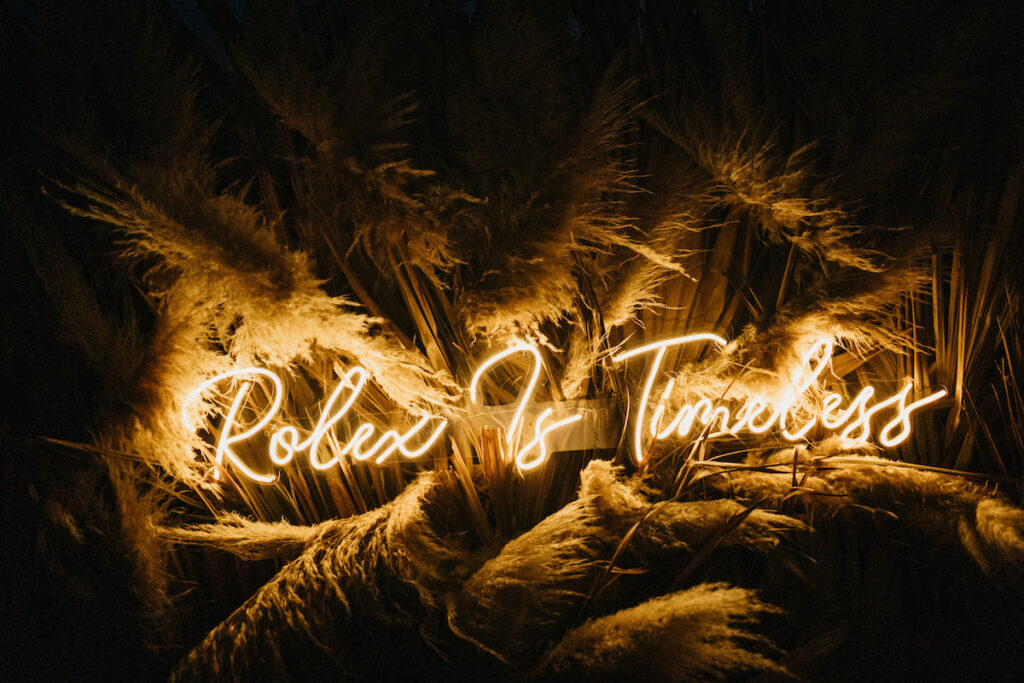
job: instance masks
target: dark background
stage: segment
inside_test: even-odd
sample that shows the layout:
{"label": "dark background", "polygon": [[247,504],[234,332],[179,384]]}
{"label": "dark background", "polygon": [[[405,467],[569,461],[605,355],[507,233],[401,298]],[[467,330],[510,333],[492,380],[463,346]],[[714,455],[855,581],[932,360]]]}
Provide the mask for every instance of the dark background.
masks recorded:
{"label": "dark background", "polygon": [[[12,680],[132,680],[164,677],[190,643],[146,624],[132,574],[131,549],[122,541],[121,514],[104,468],[85,452],[42,441],[42,437],[88,443],[109,411],[124,410],[131,397],[115,395],[52,303],[45,275],[73,268],[103,295],[102,306],[132,309],[143,331],[147,324],[145,299],[132,287],[136,273],[110,256],[118,247],[117,237],[67,213],[48,196],[62,193],[58,181],[67,178],[68,158],[51,143],[54,129],[74,122],[76,108],[104,102],[97,132],[116,144],[146,136],[125,126],[114,104],[121,86],[104,60],[121,58],[112,28],[125,14],[118,2],[37,2],[17,0],[0,9],[0,312],[0,456],[3,462],[1,677]],[[1000,190],[1008,170],[1021,164],[1024,43],[1020,38],[1021,14],[1018,2],[823,3],[749,1],[733,4],[752,26],[750,50],[761,70],[748,97],[763,104],[768,128],[776,128],[782,144],[822,139],[824,163],[874,222],[915,227],[892,241],[950,240],[929,200],[950,183],[984,194]],[[699,2],[537,2],[537,11],[563,17],[565,37],[579,52],[566,77],[588,79],[595,66],[620,53],[627,62],[669,60],[693,66],[700,78],[686,86],[713,88],[729,65],[716,62],[701,31]],[[229,122],[240,113],[222,105],[219,90],[229,90],[236,76],[226,51],[247,11],[245,0],[138,1],[144,15],[183,52],[196,56],[205,81],[204,103]],[[491,3],[424,1],[436,23],[419,49],[448,45],[470,35]],[[47,240],[63,241],[74,263],[48,262]],[[647,95],[670,98],[690,93],[661,91],[656,72],[640,86]],[[934,170],[951,157],[956,159],[956,178],[936,178]],[[297,2],[295,8],[314,17],[324,2]],[[420,85],[433,97],[444,93],[444,82]],[[246,163],[235,161],[238,181],[246,177]],[[1023,255],[1018,234],[1011,242],[1016,257]]]}

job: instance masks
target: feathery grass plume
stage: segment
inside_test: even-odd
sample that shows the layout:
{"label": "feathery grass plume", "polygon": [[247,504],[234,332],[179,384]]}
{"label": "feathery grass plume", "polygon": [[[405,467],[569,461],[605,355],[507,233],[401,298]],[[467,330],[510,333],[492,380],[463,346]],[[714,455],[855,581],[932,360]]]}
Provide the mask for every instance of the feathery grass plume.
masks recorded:
{"label": "feathery grass plume", "polygon": [[20,194],[8,190],[6,169],[0,168],[0,211],[8,228],[16,233],[56,314],[59,334],[67,339],[80,351],[99,384],[99,390],[91,399],[95,407],[97,421],[109,419],[112,414],[133,402],[134,376],[141,354],[139,334],[134,328],[136,321],[130,313],[119,311],[126,320],[118,323],[116,315],[102,307],[96,287],[89,284],[80,266],[71,255],[50,217],[41,211],[33,210]]}
{"label": "feathery grass plume", "polygon": [[[834,491],[862,504],[881,509],[892,509],[910,512],[922,509],[927,513],[929,507],[954,510],[974,507],[981,497],[980,491],[969,482],[949,476],[896,465],[890,460],[866,456],[855,456],[853,464],[844,462],[838,467],[822,471],[821,480]],[[828,459],[820,464],[828,469]]]}
{"label": "feathery grass plume", "polygon": [[[800,445],[768,453],[752,451],[743,461],[743,467],[724,470],[705,480],[708,485],[725,495],[742,499],[763,501],[765,506],[783,510],[789,497],[794,492],[793,473],[794,455],[797,460],[798,472],[797,481],[801,491],[828,493],[832,491],[816,472],[812,475],[809,470],[817,455],[823,460],[830,456],[843,454],[868,457],[878,454],[877,446],[865,445],[850,449],[835,436],[809,446]],[[819,502],[817,498],[810,498],[818,505],[841,507],[842,503],[832,497],[824,497]]]}
{"label": "feathery grass plume", "polygon": [[210,325],[205,316],[206,304],[204,291],[195,281],[185,280],[174,284],[156,301],[156,326],[140,346],[141,357],[132,369],[131,412],[109,422],[97,433],[100,443],[115,451],[136,454],[149,464],[158,465],[167,472],[191,485],[200,485],[206,473],[197,468],[197,457],[212,457],[212,447],[197,434],[194,426],[212,407],[205,399],[194,395],[194,391],[205,378],[228,369],[230,359],[214,350],[210,340]]}
{"label": "feathery grass plume", "polygon": [[[704,360],[687,364],[673,374],[676,382],[669,400],[674,406],[690,402],[697,396],[721,397],[727,400],[777,397],[799,385],[807,370],[806,354],[820,340],[839,340],[857,354],[880,348],[900,353],[913,346],[909,333],[893,328],[892,314],[904,294],[918,290],[921,283],[920,273],[914,266],[863,275],[856,283],[843,278],[833,287],[838,288],[847,283],[846,297],[832,293],[833,286],[818,287],[783,308],[765,325],[750,324],[724,348]],[[819,388],[811,387],[808,394],[801,397],[806,403]]]}
{"label": "feathery grass plume", "polygon": [[[582,278],[586,283],[580,299],[581,310],[569,318],[567,343],[564,348],[564,357],[559,384],[562,394],[570,398],[584,395],[596,368],[614,350],[612,340],[614,331],[636,321],[641,312],[654,310],[663,306],[661,287],[673,274],[661,264],[642,256],[624,257],[620,250],[614,250],[610,256],[600,255],[598,261]],[[627,258],[625,266],[613,265],[616,258]],[[609,276],[613,273],[617,275],[614,279]]]}
{"label": "feathery grass plume", "polygon": [[[173,680],[235,680],[254,677],[297,678],[328,674],[360,677],[372,674],[364,650],[388,642],[393,656],[400,659],[401,647],[395,637],[403,630],[411,632],[425,613],[440,607],[444,596],[460,579],[459,567],[464,558],[454,539],[438,539],[425,508],[437,489],[433,473],[423,473],[393,501],[369,513],[318,525],[304,552],[216,628],[175,668]],[[377,662],[386,669],[388,662]]]}
{"label": "feathery grass plume", "polygon": [[[398,82],[408,79],[409,64],[391,42],[406,34],[423,32],[425,27],[416,25],[408,13],[422,16],[411,2],[396,2],[382,8],[365,2],[347,3],[346,7],[325,10],[317,7],[304,15],[298,8],[258,0],[249,5],[233,55],[246,78],[286,126],[298,132],[316,147],[326,151],[334,149],[367,164],[374,158],[381,160],[401,142],[395,137],[408,122],[409,102],[396,103],[394,90],[408,92]],[[317,30],[325,27],[344,33],[344,38],[335,33],[329,37]]]}
{"label": "feathery grass plume", "polygon": [[883,271],[864,274],[850,272],[829,278],[792,303],[790,310],[785,310],[783,320],[789,318],[806,329],[816,327],[819,333],[828,333],[859,350],[885,349],[889,351],[902,352],[913,347],[913,333],[909,330],[896,328],[906,323],[892,319],[902,297],[919,295],[926,283],[925,275],[919,263],[912,260],[902,263],[894,263]]}
{"label": "feathery grass plume", "polygon": [[[367,357],[364,362],[374,378],[397,402],[414,405],[446,403],[445,379],[430,369],[424,358],[377,329],[373,319],[348,310],[348,300],[328,296],[320,288],[307,254],[289,249],[274,235],[274,225],[237,193],[216,191],[216,169],[209,157],[209,143],[215,127],[205,123],[194,99],[198,87],[193,71],[182,71],[170,46],[158,41],[153,45],[139,43],[139,36],[129,35],[125,39],[148,69],[177,73],[176,87],[191,96],[173,107],[174,117],[154,117],[143,124],[165,123],[167,138],[155,142],[144,136],[125,152],[117,152],[79,128],[50,133],[52,140],[77,162],[78,181],[63,185],[80,199],[63,202],[74,213],[104,222],[123,231],[127,255],[159,258],[149,281],[178,277],[205,285],[208,322],[223,335],[220,340],[234,358],[250,361],[256,359],[280,365],[309,353],[312,344]],[[141,82],[140,98],[156,88],[152,81]],[[149,108],[126,112],[127,116],[149,112]],[[152,95],[161,102],[162,86]]]}
{"label": "feathery grass plume", "polygon": [[[766,136],[759,134],[757,126],[749,124],[750,118],[723,121],[697,108],[699,103],[691,104],[696,115],[672,117],[651,107],[643,113],[646,122],[688,154],[701,168],[706,179],[702,194],[705,211],[716,205],[735,208],[747,212],[771,242],[790,244],[821,263],[870,272],[878,270],[881,253],[858,242],[865,230],[855,214],[834,194],[835,188],[820,180],[817,173],[816,145],[809,144],[788,153],[779,145],[777,132]],[[738,126],[749,126],[737,133]]]}
{"label": "feathery grass plume", "polygon": [[95,176],[80,177],[77,182],[65,184],[65,188],[83,201],[80,205],[68,200],[63,203],[72,213],[120,228],[126,237],[124,248],[126,255],[140,259],[154,255],[161,257],[162,265],[176,274],[201,265],[201,271],[229,287],[225,294],[247,291],[261,298],[278,297],[300,286],[308,266],[303,256],[285,249],[277,240],[257,209],[247,205],[239,196],[217,193],[213,188],[212,169],[201,168],[184,170],[169,166],[161,167],[137,159],[118,163],[110,151],[91,147],[88,140],[63,145],[77,159],[92,155],[101,167]]}
{"label": "feathery grass plume", "polygon": [[752,453],[744,463],[753,469],[723,472],[719,483],[714,484],[745,498],[764,500],[767,505],[782,507],[787,495],[792,492],[794,457],[800,490],[833,494],[816,500],[816,506],[837,509],[851,502],[882,509],[901,510],[927,509],[933,507],[959,509],[975,506],[981,495],[977,487],[963,478],[928,471],[874,455],[879,449],[868,444],[853,446],[838,437],[831,437],[808,447],[797,446],[766,454]]}
{"label": "feathery grass plume", "polygon": [[1002,574],[1024,573],[1024,510],[1003,500],[994,498],[984,498],[979,500],[974,512],[974,534],[972,531],[969,517],[962,518],[960,524],[960,534],[965,546],[981,567],[991,574],[1004,573]]}
{"label": "feathery grass plume", "polygon": [[658,288],[673,274],[660,265],[642,257],[633,257],[623,265],[618,277],[614,278],[600,293],[600,310],[607,330],[614,329],[633,321],[640,311],[653,310],[662,303]]}
{"label": "feathery grass plume", "polygon": [[[624,538],[630,537],[620,564],[667,572],[746,508],[731,500],[662,504],[652,512],[652,503],[632,486],[617,479],[618,469],[606,461],[594,460],[583,471],[579,498],[505,545],[500,552],[470,577],[449,609],[449,624],[455,633],[516,664],[528,663],[543,645],[558,638],[577,615],[588,593]],[[775,545],[779,531],[800,527],[800,523],[786,516],[755,510],[721,541],[720,547],[762,549]],[[503,615],[501,620],[494,620],[495,613]]]}
{"label": "feathery grass plume", "polygon": [[749,628],[759,614],[780,611],[758,600],[753,591],[715,583],[701,585],[654,599],[610,615],[591,620],[569,632],[544,658],[537,670],[542,680],[563,680],[614,681],[638,679],[655,681],[718,680],[744,672],[781,670],[773,660],[761,652],[768,648],[767,641]]}
{"label": "feathery grass plume", "polygon": [[595,367],[604,353],[600,346],[599,339],[595,337],[593,330],[586,329],[575,315],[570,322],[572,326],[565,352],[565,358],[559,383],[560,392],[568,399],[581,398],[585,396],[589,382]]}
{"label": "feathery grass plume", "polygon": [[739,515],[747,513],[742,523],[720,542],[719,547],[738,547],[764,551],[776,546],[780,532],[804,527],[800,522],[790,517],[765,510],[748,511],[741,503],[729,499],[684,502],[664,501],[653,505],[649,498],[635,488],[618,483],[615,478],[616,469],[607,461],[593,461],[586,470],[589,474],[581,483],[580,496],[592,497],[605,515],[605,525],[619,538],[625,537],[637,520],[643,519],[642,524],[635,529],[627,551],[644,566],[652,567],[693,549],[709,537],[709,533],[725,526]]}
{"label": "feathery grass plume", "polygon": [[[641,179],[643,191],[629,195],[629,210],[635,217],[636,229],[654,252],[671,256],[675,260],[670,264],[649,258],[633,257],[623,260],[630,254],[616,253],[597,256],[598,263],[588,274],[593,284],[606,329],[611,330],[634,320],[638,312],[655,308],[660,301],[659,285],[681,273],[686,277],[695,278],[703,274],[692,268],[683,268],[705,247],[701,231],[720,227],[708,221],[709,206],[705,200],[703,182],[706,174],[688,156],[672,145],[651,143],[657,151],[652,151],[647,174]],[[638,109],[641,117],[646,119],[650,107]]]}
{"label": "feathery grass plume", "polygon": [[855,216],[846,209],[820,184],[814,181],[813,146],[806,146],[787,155],[776,151],[777,143],[770,139],[758,149],[741,136],[732,144],[725,142],[715,148],[704,144],[698,147],[698,156],[715,179],[716,185],[711,191],[722,203],[748,209],[770,240],[791,243],[805,253],[839,266],[870,272],[878,269],[879,252],[856,245],[856,239],[863,230]]}
{"label": "feathery grass plume", "polygon": [[147,638],[153,646],[166,645],[173,621],[170,615],[172,601],[169,591],[170,576],[168,572],[168,548],[161,538],[158,529],[166,513],[167,504],[157,489],[146,491],[140,489],[140,466],[107,457],[106,464],[120,520],[120,541],[124,546],[131,561],[133,572],[131,589],[143,610],[142,619]]}
{"label": "feathery grass plume", "polygon": [[[204,372],[212,374],[225,368],[226,362],[209,348],[207,325],[202,321],[201,290],[184,285],[174,286],[160,298],[155,329],[145,339],[132,315],[120,329],[115,329],[108,313],[102,309],[94,291],[88,285],[58,235],[37,217],[34,230],[25,234],[25,243],[36,271],[74,345],[82,351],[98,381],[99,391],[95,397],[98,445],[113,451],[134,453],[188,481],[197,482],[191,459],[193,453],[210,449],[180,422],[185,408],[182,401],[201,380]],[[19,201],[4,206],[9,211],[26,210]]]}
{"label": "feathery grass plume", "polygon": [[220,515],[216,523],[191,525],[180,527],[159,527],[160,538],[169,543],[209,547],[229,552],[246,561],[283,557],[296,557],[316,535],[318,528],[311,526],[295,525],[284,521],[271,523],[254,521],[233,513]]}
{"label": "feathery grass plume", "polygon": [[694,200],[695,179],[699,177],[699,169],[677,152],[670,150],[652,171],[642,192],[631,193],[627,198],[626,212],[633,216],[634,230],[646,252],[620,247],[579,258],[580,300],[594,320],[588,326],[572,324],[561,383],[562,393],[567,396],[575,395],[583,389],[594,368],[608,351],[607,340],[613,331],[635,321],[642,312],[655,310],[664,306],[662,286],[674,277],[695,278],[686,265],[702,245],[701,230],[709,227],[697,218],[699,199]]}
{"label": "feathery grass plume", "polygon": [[223,305],[242,319],[227,339],[229,351],[242,362],[258,361],[274,365],[286,365],[296,358],[311,358],[316,348],[343,353],[365,368],[381,389],[399,405],[420,409],[448,405],[457,388],[447,371],[433,369],[423,354],[402,344],[375,318],[346,309],[351,305],[346,299],[326,296],[314,281],[309,279],[302,288],[281,301],[261,301],[254,298],[229,300]]}
{"label": "feathery grass plume", "polygon": [[925,533],[939,543],[963,547],[985,572],[1019,574],[1024,564],[1024,511],[1001,498],[990,494],[964,478],[870,455],[873,449],[868,446],[851,448],[834,436],[809,448],[799,446],[772,454],[749,456],[746,463],[752,469],[727,471],[706,480],[711,486],[728,495],[756,499],[783,510],[792,507],[787,502],[799,493],[798,500],[811,509],[834,513],[851,504],[893,513],[906,528]]}
{"label": "feathery grass plume", "polygon": [[325,11],[315,20],[338,28],[346,38],[320,39],[304,27],[296,9],[277,4],[253,3],[242,25],[242,39],[234,52],[238,66],[283,125],[303,135],[310,149],[301,149],[291,172],[297,206],[296,228],[310,247],[326,242],[333,258],[346,258],[357,246],[385,273],[395,264],[407,261],[417,266],[439,286],[439,274],[458,261],[449,232],[464,203],[476,201],[471,196],[438,180],[436,174],[411,159],[410,139],[416,136],[415,102],[410,93],[420,86],[418,68],[404,56],[421,44],[436,19],[435,13],[413,2],[389,3],[387,7],[367,2]]}
{"label": "feathery grass plume", "polygon": [[[469,174],[469,188],[488,203],[479,207],[477,222],[486,230],[485,245],[469,263],[470,271],[461,299],[463,320],[476,331],[504,335],[518,328],[530,329],[541,322],[560,320],[572,306],[578,293],[573,271],[576,255],[618,246],[670,265],[671,261],[628,234],[623,198],[631,189],[629,167],[620,159],[630,119],[634,83],[621,83],[617,65],[610,66],[586,105],[578,102],[583,97],[565,82],[567,45],[558,13],[528,12],[513,2],[494,4],[476,28],[473,49],[477,58],[474,73],[464,75],[466,83],[451,99],[452,130]],[[521,111],[525,88],[531,95],[528,111]]]}
{"label": "feathery grass plume", "polygon": [[206,200],[171,183],[162,183],[152,189],[161,206],[151,202],[134,189],[107,194],[79,184],[73,188],[94,203],[85,208],[69,207],[74,212],[125,229],[130,252],[157,256],[184,280],[204,284],[206,315],[210,325],[222,333],[221,341],[232,356],[243,362],[261,361],[280,366],[309,354],[313,345],[350,353],[364,363],[374,380],[400,404],[421,406],[447,403],[449,395],[437,385],[453,386],[441,372],[430,370],[425,358],[395,340],[370,317],[347,310],[351,303],[343,297],[330,297],[321,290],[307,255],[287,250],[277,242],[256,210],[234,197],[208,194]]}
{"label": "feathery grass plume", "polygon": [[[349,164],[342,173],[325,162],[316,161],[296,179],[297,193],[301,199],[297,228],[306,243],[315,244],[326,241],[334,259],[348,259],[357,248],[384,274],[403,264],[415,266],[428,277],[435,286],[443,287],[442,274],[461,261],[449,232],[459,222],[465,206],[479,201],[467,193],[449,187],[436,180],[434,171],[415,168],[407,161],[386,162],[372,169],[362,169],[345,160]],[[357,175],[352,184],[368,196],[339,196],[338,179],[346,174]],[[348,246],[342,252],[337,245]]]}
{"label": "feathery grass plume", "polygon": [[449,607],[448,623],[454,633],[506,661],[522,664],[546,642],[557,638],[565,629],[570,616],[575,614],[596,571],[598,559],[612,555],[615,539],[601,524],[601,510],[581,498],[551,515],[522,535],[504,545],[498,555],[488,561],[470,577]]}

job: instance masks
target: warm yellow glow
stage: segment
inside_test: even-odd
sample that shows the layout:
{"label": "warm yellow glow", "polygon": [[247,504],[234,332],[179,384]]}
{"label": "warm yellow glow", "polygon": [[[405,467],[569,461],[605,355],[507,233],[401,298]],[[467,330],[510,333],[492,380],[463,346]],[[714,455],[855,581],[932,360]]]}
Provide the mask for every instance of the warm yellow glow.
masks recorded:
{"label": "warm yellow glow", "polygon": [[215,460],[217,466],[213,474],[215,479],[220,479],[220,470],[226,458],[246,476],[262,483],[272,483],[276,478],[272,475],[261,474],[251,469],[235,455],[231,448],[231,444],[244,440],[261,431],[271,420],[281,406],[284,398],[283,384],[274,372],[259,368],[249,367],[222,373],[201,384],[192,395],[196,398],[215,384],[228,379],[232,380],[252,375],[258,376],[269,380],[273,387],[273,400],[270,409],[245,431],[232,435],[231,428],[236,422],[242,407],[251,390],[252,382],[247,380],[243,382],[234,399],[223,424],[217,446]]}
{"label": "warm yellow glow", "polygon": [[[874,420],[885,410],[896,414],[878,430],[878,443],[891,448],[907,439],[913,430],[910,417],[915,411],[946,396],[944,388],[910,402],[914,384],[908,380],[898,392],[887,397],[877,397],[874,386],[863,387],[845,407],[843,395],[829,391],[816,401],[807,395],[830,365],[835,343],[828,338],[814,342],[774,395],[748,397],[738,408],[720,397],[697,396],[670,415],[669,404],[678,380],[670,378],[652,407],[651,393],[662,372],[662,365],[668,349],[686,344],[711,342],[723,348],[727,340],[714,334],[702,333],[668,339],[625,351],[611,357],[615,363],[651,353],[632,420],[632,439],[635,459],[641,463],[645,456],[645,439],[687,438],[697,428],[707,438],[776,432],[790,442],[803,441],[816,425],[855,445],[871,438]],[[340,464],[341,458],[382,463],[397,452],[406,458],[416,458],[429,450],[445,433],[449,421],[435,415],[424,415],[407,431],[388,430],[381,433],[367,421],[356,426],[347,442],[335,449],[330,459],[320,459],[320,447],[338,423],[351,415],[370,377],[365,369],[355,366],[344,373],[324,403],[313,431],[302,439],[300,429],[290,424],[279,425],[270,435],[267,456],[275,467],[288,465],[298,453],[306,451],[311,466],[321,471]],[[228,463],[244,476],[262,483],[273,483],[277,474],[260,472],[239,458],[232,447],[267,429],[279,414],[285,397],[283,380],[269,370],[251,367],[225,372],[201,384],[186,403],[186,412],[190,404],[217,385],[228,382],[237,389],[221,426],[216,448],[214,476]],[[532,360],[526,381],[514,404],[511,421],[505,427],[506,454],[522,472],[542,466],[549,454],[546,439],[551,432],[583,420],[581,412],[552,422],[553,408],[547,408],[533,421],[533,439],[519,447],[527,409],[532,405],[544,366],[538,347],[521,341],[483,361],[474,374],[468,391],[471,404],[480,403],[480,383],[488,371],[515,354],[529,354]],[[257,406],[247,406],[255,382],[263,382],[270,395],[270,405],[261,412]],[[242,416],[251,412],[257,416],[253,424],[241,424]],[[433,422],[435,428],[417,445],[412,443],[426,432]]]}
{"label": "warm yellow glow", "polygon": [[[300,441],[299,429],[291,425],[281,425],[270,436],[268,455],[272,463],[279,467],[287,465],[298,452],[307,451],[310,464],[314,469],[323,470],[339,464],[339,458],[348,456],[356,460],[366,460],[376,456],[376,463],[382,463],[397,450],[408,459],[418,457],[436,443],[447,427],[447,420],[427,414],[403,434],[391,429],[380,435],[368,449],[363,446],[374,439],[375,426],[364,422],[357,427],[345,446],[327,461],[319,457],[321,443],[337,423],[350,414],[369,378],[367,371],[359,366],[346,371],[323,405],[319,419],[308,437]],[[244,427],[238,424],[239,417],[250,393],[252,381],[247,380],[242,383],[221,426],[216,452],[214,478],[220,478],[220,469],[227,460],[245,477],[261,483],[274,483],[276,475],[255,471],[232,451],[232,444],[249,439],[269,425],[282,407],[284,396],[284,384],[272,371],[258,368],[245,368],[221,374],[203,383],[193,394],[193,400],[220,382],[255,375],[269,380],[273,388],[273,399],[270,407],[251,425]],[[428,438],[416,447],[410,444],[432,420],[438,420],[438,425]]]}
{"label": "warm yellow glow", "polygon": [[[903,399],[901,399],[899,412],[895,418],[884,426],[879,435],[879,442],[886,447],[890,447],[900,444],[908,438],[912,430],[909,415],[918,408],[941,399],[949,393],[943,388],[933,393],[907,405],[903,405]],[[902,429],[896,436],[890,436],[890,431],[898,426]]]}
{"label": "warm yellow glow", "polygon": [[[545,438],[551,431],[568,425],[583,419],[580,413],[545,426],[542,425],[553,412],[552,408],[546,408],[535,422],[535,438],[520,449],[516,456],[516,464],[519,469],[525,471],[541,465],[547,459],[547,450]],[[538,449],[538,454],[533,460],[527,460],[524,456],[535,447]]]}
{"label": "warm yellow glow", "polygon": [[[487,370],[514,354],[526,352],[532,355],[533,361],[530,377],[516,404],[516,408],[512,420],[506,429],[506,453],[515,453],[514,459],[518,468],[523,471],[536,468],[547,459],[546,435],[555,430],[581,420],[583,416],[578,414],[545,426],[544,423],[554,411],[549,408],[542,412],[535,422],[535,438],[517,450],[515,448],[526,408],[532,401],[543,367],[543,360],[536,346],[525,343],[517,343],[485,360],[475,372],[470,384],[470,399],[475,405],[478,401],[478,385]],[[524,456],[536,447],[538,455],[530,460]]]}
{"label": "warm yellow glow", "polygon": [[725,340],[713,334],[696,334],[649,344],[616,355],[611,360],[618,362],[652,351],[656,352],[648,365],[633,423],[633,449],[637,461],[642,462],[645,454],[644,431],[655,441],[675,436],[680,438],[687,437],[698,423],[710,438],[726,435],[737,436],[742,433],[762,434],[777,428],[782,438],[794,442],[803,440],[818,423],[828,430],[842,430],[838,436],[854,444],[864,443],[870,438],[873,418],[883,410],[894,408],[897,416],[881,427],[878,442],[887,447],[896,446],[910,436],[911,430],[910,415],[916,410],[945,396],[947,392],[941,389],[913,402],[906,403],[914,384],[908,381],[898,393],[871,403],[876,391],[872,386],[864,387],[845,409],[841,409],[844,398],[838,393],[826,393],[819,409],[812,412],[794,432],[789,426],[800,398],[817,382],[831,361],[834,345],[830,339],[816,341],[802,358],[802,363],[789,378],[785,388],[778,396],[749,398],[733,413],[720,396],[717,400],[699,395],[695,402],[684,404],[666,426],[662,426],[668,411],[667,403],[675,387],[675,379],[670,379],[655,406],[650,419],[645,422],[652,391],[668,348],[686,343],[712,341],[721,346],[726,344]]}
{"label": "warm yellow glow", "polygon": [[470,399],[475,405],[478,401],[478,385],[485,372],[508,357],[517,353],[526,352],[531,354],[534,360],[530,378],[525,389],[521,394],[512,420],[506,430],[506,445],[508,452],[512,451],[517,434],[523,420],[523,415],[528,403],[532,398],[541,374],[543,361],[538,349],[532,345],[524,343],[518,343],[486,359],[478,368],[472,378],[470,388]]}
{"label": "warm yellow glow", "polygon": [[[648,370],[648,374],[643,386],[637,415],[641,418],[645,414],[651,391],[667,349],[670,347],[698,341],[712,341],[722,346],[726,344],[725,339],[710,333],[696,334],[673,338],[639,347],[616,355],[612,357],[612,362],[620,362],[641,354],[654,350],[658,351]],[[642,440],[642,419],[638,419],[635,424],[633,437],[634,455],[638,462],[642,462],[644,455]],[[657,422],[651,427],[657,432]]]}

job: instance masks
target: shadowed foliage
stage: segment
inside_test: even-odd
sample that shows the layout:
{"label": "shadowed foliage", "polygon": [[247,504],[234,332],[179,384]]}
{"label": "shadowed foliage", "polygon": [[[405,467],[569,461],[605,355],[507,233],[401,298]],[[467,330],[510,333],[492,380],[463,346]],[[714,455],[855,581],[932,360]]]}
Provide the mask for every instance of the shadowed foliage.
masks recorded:
{"label": "shadowed foliage", "polygon": [[[272,679],[561,680],[1018,680],[1024,676],[1017,640],[1024,621],[1024,353],[1021,335],[1022,74],[1017,3],[738,2],[445,0],[380,2],[27,0],[0,7],[2,160],[0,164],[2,447],[4,463],[4,662],[12,678]],[[658,441],[639,465],[626,446],[554,454],[542,468],[519,473],[502,432],[463,422],[473,368],[513,340],[535,343],[546,361],[537,400],[604,399],[625,414],[645,362],[612,363],[615,351],[663,338],[710,330],[733,341],[718,354],[697,345],[669,350],[662,366],[674,380],[663,401],[674,410],[700,395],[745,400],[784,392],[815,340],[835,340],[836,353],[819,387],[851,398],[866,384],[892,394],[909,377],[922,394],[945,387],[949,397],[915,414],[913,437],[893,449],[849,444],[818,429],[794,446],[777,435],[692,435]],[[321,447],[338,465],[321,470],[296,460],[268,487],[211,463],[231,391],[196,388],[225,370],[252,365],[271,368],[285,378],[288,395],[266,433],[234,446],[242,460],[265,462],[270,430],[285,424],[311,431],[340,376],[359,364],[371,382]],[[448,437],[418,459],[357,462],[344,447],[363,420],[382,431],[431,413],[452,420]],[[480,387],[486,405],[510,404],[522,387],[527,359],[510,356]]]}

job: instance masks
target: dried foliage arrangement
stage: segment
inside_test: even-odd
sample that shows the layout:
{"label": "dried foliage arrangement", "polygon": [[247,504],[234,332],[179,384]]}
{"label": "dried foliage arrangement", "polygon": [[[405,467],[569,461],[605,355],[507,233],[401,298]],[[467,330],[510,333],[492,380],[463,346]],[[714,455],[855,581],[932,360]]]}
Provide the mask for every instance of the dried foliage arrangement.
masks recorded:
{"label": "dried foliage arrangement", "polygon": [[[15,657],[17,672],[68,677],[102,671],[117,638],[133,644],[122,674],[188,680],[316,679],[535,680],[1011,680],[1024,676],[1017,638],[1024,621],[1024,418],[1019,249],[1024,181],[1021,77],[999,67],[1021,59],[1016,3],[887,6],[883,3],[543,2],[114,2],[37,2],[2,9],[13,67],[2,87],[27,94],[4,105],[9,153],[0,168],[5,269],[4,387],[26,387],[6,405],[0,437],[15,496],[3,524],[38,529],[28,570],[11,579],[13,614],[27,614],[26,576],[37,569],[94,615],[111,593],[121,622],[64,665],[35,628],[7,642],[50,650],[49,660]],[[354,413],[379,427],[397,412],[461,415],[475,362],[513,339],[537,343],[549,369],[540,391],[545,400],[624,397],[642,369],[609,362],[625,344],[701,331],[734,338],[721,354],[670,351],[677,403],[699,394],[762,395],[791,375],[809,343],[827,334],[843,348],[831,363],[831,388],[852,395],[860,385],[946,387],[950,398],[916,419],[914,438],[885,452],[813,434],[798,447],[768,438],[691,438],[660,442],[640,467],[620,448],[560,453],[526,477],[515,469],[500,433],[459,428],[423,462],[348,463],[323,471],[291,465],[272,488],[211,468],[218,398],[191,399],[198,384],[230,368],[253,363],[277,369],[290,384],[278,420],[310,427],[339,375],[357,363],[373,378]],[[489,404],[508,403],[519,375],[514,358],[483,387]],[[109,576],[86,581],[70,578],[113,557]]]}

